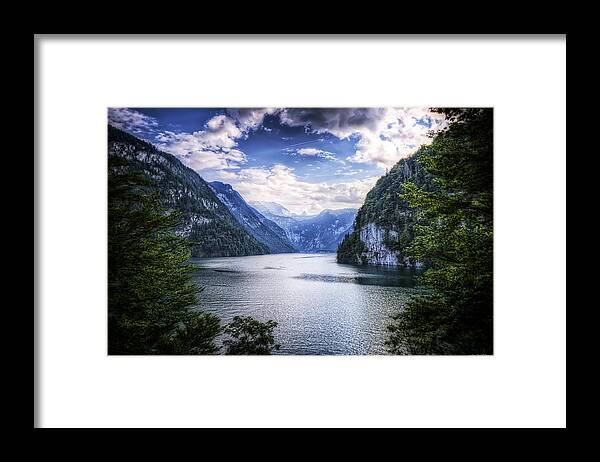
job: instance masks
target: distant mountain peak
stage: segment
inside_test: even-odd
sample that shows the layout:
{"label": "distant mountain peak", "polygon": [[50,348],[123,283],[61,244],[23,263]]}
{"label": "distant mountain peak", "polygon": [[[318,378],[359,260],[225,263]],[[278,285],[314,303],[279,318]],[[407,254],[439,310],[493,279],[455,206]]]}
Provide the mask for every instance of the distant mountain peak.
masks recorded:
{"label": "distant mountain peak", "polygon": [[274,222],[265,217],[261,212],[247,203],[244,199],[231,185],[217,181],[212,181],[209,185],[221,201],[229,210],[240,224],[257,240],[267,246],[271,252],[275,253],[288,252],[295,252],[296,249],[286,236],[285,231]]}
{"label": "distant mountain peak", "polygon": [[262,213],[267,213],[273,215],[287,217],[291,217],[295,215],[282,205],[278,203],[274,202],[264,201],[251,201],[248,203]]}
{"label": "distant mountain peak", "polygon": [[213,182],[209,182],[209,185],[216,187],[232,190],[233,190],[233,187],[229,184],[218,181],[211,181]]}
{"label": "distant mountain peak", "polygon": [[330,214],[331,215],[338,216],[346,214],[356,213],[358,209],[352,208],[344,208],[342,209],[326,209],[320,212],[319,216]]}
{"label": "distant mountain peak", "polygon": [[310,214],[305,211],[301,214],[295,214],[281,204],[271,201],[250,201],[246,203],[233,187],[220,182],[211,182],[210,186],[214,189],[217,195],[236,217],[240,223],[260,241],[270,246],[272,252],[287,251],[284,249],[274,248],[266,233],[262,234],[263,226],[255,225],[246,207],[252,208],[261,219],[262,225],[267,225],[273,231],[280,230],[279,237],[300,251],[311,252],[336,251],[338,245],[346,234],[352,231],[357,210],[352,208],[332,209],[326,209],[317,214]]}

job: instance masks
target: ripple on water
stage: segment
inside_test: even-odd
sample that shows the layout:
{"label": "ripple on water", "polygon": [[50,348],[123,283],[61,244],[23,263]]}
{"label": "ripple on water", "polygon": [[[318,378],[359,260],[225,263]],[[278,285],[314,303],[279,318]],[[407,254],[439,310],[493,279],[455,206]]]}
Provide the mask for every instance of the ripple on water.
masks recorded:
{"label": "ripple on water", "polygon": [[199,295],[198,309],[209,311],[218,315],[224,325],[235,316],[247,315],[262,321],[272,319],[278,323],[275,333],[277,342],[281,344],[281,349],[275,354],[308,355],[348,355],[385,354],[384,344],[391,315],[399,309],[412,291],[413,279],[408,272],[390,270],[382,271],[376,268],[336,264],[335,254],[321,255],[273,254],[262,256],[217,258],[197,260],[200,270],[194,274],[197,284],[205,288]]}

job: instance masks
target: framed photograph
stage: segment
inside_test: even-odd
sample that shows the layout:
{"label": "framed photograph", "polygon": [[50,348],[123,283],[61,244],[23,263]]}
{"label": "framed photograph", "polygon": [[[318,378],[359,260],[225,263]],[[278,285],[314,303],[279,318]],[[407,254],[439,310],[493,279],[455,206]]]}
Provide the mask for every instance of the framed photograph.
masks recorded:
{"label": "framed photograph", "polygon": [[108,354],[362,355],[381,354],[493,354],[493,108],[292,108],[108,108]]}
{"label": "framed photograph", "polygon": [[[35,427],[564,427],[566,423],[566,179],[566,37],[404,36],[367,37],[70,36],[35,36],[36,224]],[[268,417],[258,409],[265,400],[277,404]],[[144,412],[150,399],[156,412]]]}

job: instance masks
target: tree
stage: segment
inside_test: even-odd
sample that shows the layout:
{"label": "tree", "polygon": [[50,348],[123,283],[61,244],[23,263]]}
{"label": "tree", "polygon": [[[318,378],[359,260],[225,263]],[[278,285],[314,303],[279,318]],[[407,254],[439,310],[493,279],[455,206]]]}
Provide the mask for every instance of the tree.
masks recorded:
{"label": "tree", "polygon": [[185,351],[189,354],[203,353],[216,351],[213,341],[220,330],[218,318],[210,314],[195,312],[191,309],[196,305],[198,288],[190,276],[196,267],[188,263],[190,252],[188,241],[174,232],[180,221],[178,213],[167,213],[162,209],[149,181],[143,175],[130,173],[128,160],[117,156],[109,156],[108,207],[108,326],[109,354],[181,354]]}
{"label": "tree", "polygon": [[[427,155],[428,146],[423,146],[409,158],[402,159],[391,168],[387,174],[379,178],[374,186],[368,193],[363,204],[357,213],[353,231],[344,237],[337,250],[337,262],[342,263],[367,264],[367,255],[362,253],[370,246],[362,242],[360,236],[361,232],[366,226],[374,225],[385,230],[383,242],[386,248],[396,253],[399,261],[411,262],[412,258],[406,253],[406,248],[413,239],[413,227],[418,222],[416,214],[402,197],[405,182],[410,181],[421,189],[429,191],[434,188],[431,176],[418,161],[420,157]],[[388,231],[394,231],[393,236]]]}
{"label": "tree", "polygon": [[493,109],[443,109],[449,121],[449,128],[436,136],[427,152],[419,161],[434,178],[435,189],[427,191],[410,182],[405,182],[402,196],[418,213],[421,220],[414,228],[415,237],[406,252],[418,260],[429,264],[420,281],[430,290],[425,294],[411,298],[403,309],[394,316],[394,321],[389,327],[391,335],[386,345],[392,353],[429,354],[491,354],[493,349]]}
{"label": "tree", "polygon": [[227,355],[269,355],[274,350],[278,350],[280,345],[275,343],[273,331],[277,325],[277,321],[269,320],[265,324],[250,317],[242,316],[235,316],[231,322],[224,328],[224,333],[231,337],[223,341]]}
{"label": "tree", "polygon": [[359,231],[353,231],[352,233],[346,234],[340,243],[337,249],[337,262],[342,263],[365,264],[365,259],[362,254],[366,247],[364,243],[360,240]]}
{"label": "tree", "polygon": [[222,330],[219,318],[211,314],[199,312],[186,314],[186,318],[175,330],[172,335],[162,338],[161,351],[166,354],[183,355],[198,355],[217,354],[219,350],[214,341],[215,337],[219,335]]}

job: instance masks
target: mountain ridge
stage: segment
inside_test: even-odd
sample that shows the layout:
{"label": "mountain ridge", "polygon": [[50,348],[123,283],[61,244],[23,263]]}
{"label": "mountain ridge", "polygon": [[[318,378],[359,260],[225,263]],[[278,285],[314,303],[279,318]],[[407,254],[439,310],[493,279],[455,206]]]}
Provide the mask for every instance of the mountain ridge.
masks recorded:
{"label": "mountain ridge", "polygon": [[218,181],[214,181],[208,183],[211,188],[236,219],[246,230],[250,234],[258,241],[267,246],[272,253],[289,253],[298,251],[287,238],[284,230],[275,223],[267,218],[257,210],[249,205],[241,195],[231,185]]}
{"label": "mountain ridge", "polygon": [[433,178],[418,161],[421,156],[427,155],[429,148],[423,147],[410,157],[401,160],[392,167],[388,173],[380,178],[368,193],[363,204],[357,213],[352,231],[345,236],[337,250],[337,261],[342,263],[416,267],[421,264],[408,256],[405,250],[414,238],[414,227],[419,221],[417,213],[408,207],[408,203],[399,197],[404,192],[403,184],[409,180],[425,190],[434,189]]}
{"label": "mountain ridge", "polygon": [[180,211],[183,224],[176,231],[190,240],[192,255],[198,257],[237,256],[266,254],[270,251],[265,245],[259,242],[244,229],[198,173],[186,166],[176,157],[157,148],[151,144],[108,124],[108,155],[120,157],[127,161],[127,170],[138,173],[150,180],[153,189],[158,193],[161,204],[168,211]]}
{"label": "mountain ridge", "polygon": [[[283,209],[288,210],[280,204],[272,202],[265,203],[258,201],[249,202],[266,217],[274,222],[285,231],[287,238],[298,250],[308,252],[335,252],[345,234],[352,231],[352,227],[357,210],[352,208],[336,209],[326,209],[315,215],[306,216],[300,215],[282,216],[271,213],[268,208]],[[272,203],[277,207],[271,207]]]}

